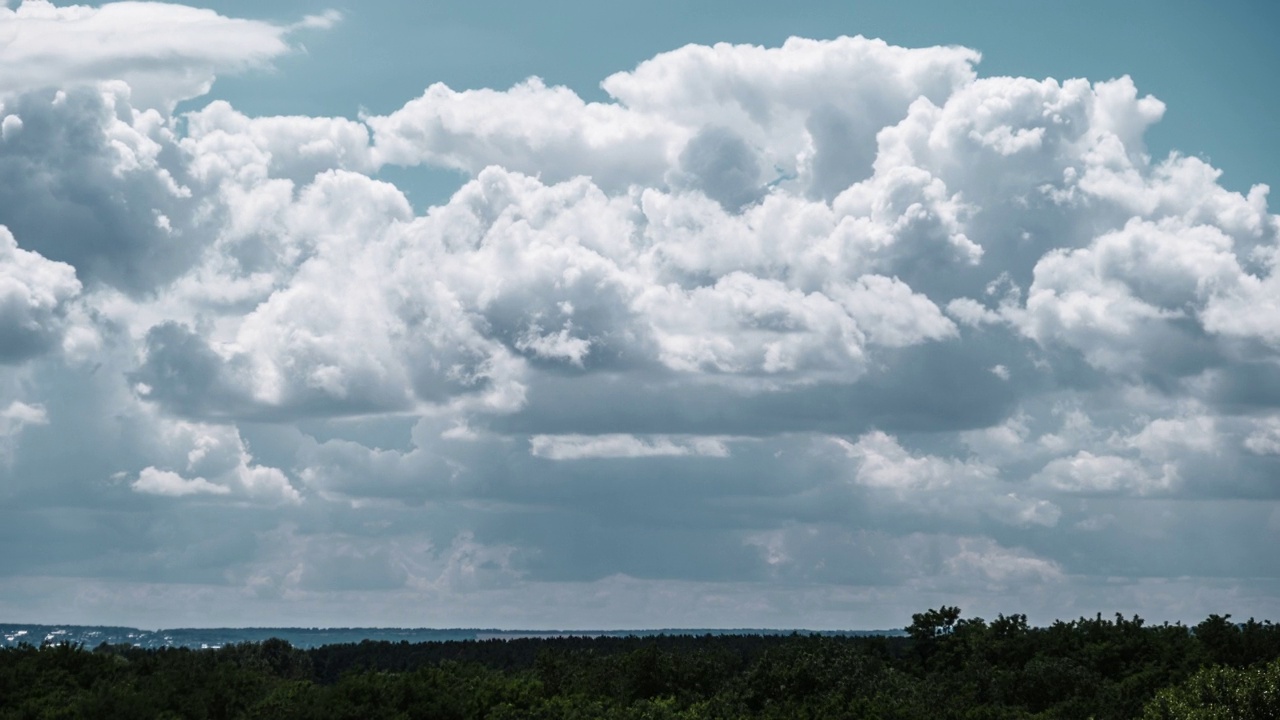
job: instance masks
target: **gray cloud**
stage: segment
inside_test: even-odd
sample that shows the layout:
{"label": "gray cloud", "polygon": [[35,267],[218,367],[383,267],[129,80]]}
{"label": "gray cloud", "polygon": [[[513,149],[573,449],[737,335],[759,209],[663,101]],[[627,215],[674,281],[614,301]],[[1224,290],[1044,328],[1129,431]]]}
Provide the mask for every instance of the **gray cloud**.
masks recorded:
{"label": "gray cloud", "polygon": [[678,167],[689,185],[719,203],[727,211],[734,211],[755,200],[762,194],[761,169],[754,153],[748,145],[731,131],[723,128],[713,126],[704,129],[691,138],[679,155]]}
{"label": "gray cloud", "polygon": [[0,346],[0,363],[20,362],[48,351],[59,341],[66,327],[70,301],[82,290],[73,268],[65,264],[50,261],[37,253],[21,249],[7,228],[0,225]]}
{"label": "gray cloud", "polygon": [[160,116],[135,113],[118,89],[29,92],[4,101],[5,111],[23,119],[21,130],[5,136],[0,154],[0,220],[21,240],[22,246],[53,260],[70,264],[84,283],[107,283],[130,292],[144,292],[185,272],[199,255],[206,237],[189,226],[193,203],[186,197],[190,192],[163,165],[175,151]]}

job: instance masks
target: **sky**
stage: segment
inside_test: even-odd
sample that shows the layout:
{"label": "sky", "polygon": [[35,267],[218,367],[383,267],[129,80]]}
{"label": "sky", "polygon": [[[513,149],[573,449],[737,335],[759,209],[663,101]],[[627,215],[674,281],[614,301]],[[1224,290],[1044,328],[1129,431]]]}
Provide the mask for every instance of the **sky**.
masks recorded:
{"label": "sky", "polygon": [[893,628],[942,603],[981,617],[1020,612],[1038,624],[1102,612],[1193,623],[1212,613],[1280,619],[1280,311],[1280,222],[1268,193],[1280,180],[1273,76],[1280,52],[1265,34],[1280,18],[1273,2],[927,2],[655,3],[257,2],[72,4],[9,0],[0,12],[0,621],[147,627],[326,626],[557,628]]}

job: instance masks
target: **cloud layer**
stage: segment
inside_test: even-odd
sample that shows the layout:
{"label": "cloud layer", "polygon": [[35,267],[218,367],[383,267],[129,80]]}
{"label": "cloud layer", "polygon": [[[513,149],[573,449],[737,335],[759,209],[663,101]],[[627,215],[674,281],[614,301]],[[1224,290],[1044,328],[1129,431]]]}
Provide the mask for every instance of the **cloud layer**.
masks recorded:
{"label": "cloud layer", "polygon": [[[507,89],[457,90],[438,84],[384,117],[248,117],[221,100],[175,117],[173,102],[205,93],[216,74],[260,65],[287,51],[288,27],[231,19],[183,6],[120,2],[94,9],[29,0],[0,12],[0,64],[34,68],[0,84],[0,494],[16,521],[5,526],[0,611],[34,619],[47,607],[90,621],[149,623],[233,598],[257,615],[213,614],[208,621],[262,624],[286,615],[319,624],[706,625],[875,626],[900,624],[902,608],[947,601],[985,612],[1031,610],[1044,618],[1120,608],[1171,620],[1216,612],[1275,614],[1280,565],[1264,552],[1280,531],[1279,219],[1268,211],[1266,186],[1242,195],[1221,188],[1215,168],[1192,156],[1149,157],[1142,137],[1167,109],[1124,77],[1102,82],[978,76],[978,53],[960,47],[907,49],[868,39],[790,40],[780,47],[686,46],[604,79],[605,103],[532,79]],[[378,171],[390,166],[457,169],[466,179],[447,202],[420,211]],[[49,604],[73,580],[84,593]],[[341,610],[354,597],[372,616]],[[332,14],[293,27],[331,26]]]}

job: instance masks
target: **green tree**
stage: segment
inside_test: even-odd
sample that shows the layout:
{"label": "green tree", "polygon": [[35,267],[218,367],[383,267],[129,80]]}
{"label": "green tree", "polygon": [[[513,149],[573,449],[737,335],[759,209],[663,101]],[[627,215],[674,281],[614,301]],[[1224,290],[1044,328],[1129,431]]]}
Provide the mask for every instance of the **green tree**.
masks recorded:
{"label": "green tree", "polygon": [[1280,658],[1265,665],[1242,669],[1225,666],[1217,666],[1203,669],[1182,684],[1161,690],[1145,709],[1143,720],[1268,720],[1280,718]]}

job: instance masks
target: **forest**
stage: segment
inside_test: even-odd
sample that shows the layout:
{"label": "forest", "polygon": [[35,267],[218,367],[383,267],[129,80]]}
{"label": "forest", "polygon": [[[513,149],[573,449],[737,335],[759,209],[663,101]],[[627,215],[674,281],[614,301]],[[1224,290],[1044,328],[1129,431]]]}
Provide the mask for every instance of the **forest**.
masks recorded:
{"label": "forest", "polygon": [[100,645],[94,649],[65,643],[0,649],[0,720],[25,718],[232,719],[537,719],[936,718],[978,720],[1038,718],[1159,720],[1280,718],[1280,625],[1215,615],[1196,625],[1148,625],[1140,617],[1083,618],[1035,628],[1019,613],[989,620],[962,617],[960,609],[946,606],[917,614],[903,636],[757,635],[532,638],[418,643],[366,642],[299,649],[277,639],[207,650]]}

